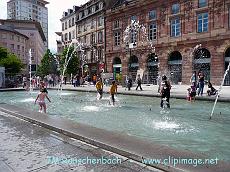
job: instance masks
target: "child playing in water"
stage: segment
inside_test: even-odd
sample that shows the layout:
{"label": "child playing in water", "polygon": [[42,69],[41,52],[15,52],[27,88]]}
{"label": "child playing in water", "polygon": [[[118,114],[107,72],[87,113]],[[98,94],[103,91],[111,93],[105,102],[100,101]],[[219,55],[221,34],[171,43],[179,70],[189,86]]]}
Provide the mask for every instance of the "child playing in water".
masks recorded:
{"label": "child playing in water", "polygon": [[96,88],[99,95],[100,95],[99,100],[102,99],[103,89],[103,85],[101,77],[96,84]]}
{"label": "child playing in water", "polygon": [[117,94],[117,86],[115,82],[115,81],[116,80],[112,81],[112,85],[111,85],[110,90],[111,98],[114,106],[115,101],[114,94]]}
{"label": "child playing in water", "polygon": [[41,88],[41,90],[37,97],[35,101],[35,105],[38,99],[38,103],[40,107],[39,111],[42,112],[42,108],[44,111],[44,113],[46,113],[46,109],[45,98],[47,98],[49,102],[51,102],[47,94],[47,90],[43,88]]}

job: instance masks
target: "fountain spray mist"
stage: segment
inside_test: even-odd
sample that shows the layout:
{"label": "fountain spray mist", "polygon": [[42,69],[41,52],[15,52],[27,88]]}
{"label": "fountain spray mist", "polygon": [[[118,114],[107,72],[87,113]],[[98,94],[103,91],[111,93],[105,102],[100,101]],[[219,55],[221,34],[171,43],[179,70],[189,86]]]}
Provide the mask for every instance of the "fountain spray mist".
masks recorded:
{"label": "fountain spray mist", "polygon": [[230,61],[227,69],[226,69],[222,82],[218,91],[217,94],[214,104],[210,117],[210,119],[211,119],[215,109],[216,103],[217,105],[218,98],[223,86],[225,79],[225,78],[227,75],[230,69]]}

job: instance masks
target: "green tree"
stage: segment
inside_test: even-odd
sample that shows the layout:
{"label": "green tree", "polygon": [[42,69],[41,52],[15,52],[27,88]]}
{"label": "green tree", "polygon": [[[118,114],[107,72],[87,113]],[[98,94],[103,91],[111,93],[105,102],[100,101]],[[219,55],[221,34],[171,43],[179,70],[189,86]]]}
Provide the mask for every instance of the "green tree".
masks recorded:
{"label": "green tree", "polygon": [[6,48],[2,47],[0,47],[0,60],[4,58],[8,58],[7,57],[8,52]]}
{"label": "green tree", "polygon": [[43,77],[44,76],[50,74],[56,74],[57,72],[57,66],[55,61],[54,58],[53,54],[51,53],[49,49],[48,49],[43,57],[41,61],[41,63],[38,67],[36,74],[38,74],[38,75]]}
{"label": "green tree", "polygon": [[7,74],[11,75],[15,75],[19,73],[24,66],[21,61],[17,56],[13,54],[8,52],[7,49],[0,47],[0,66],[1,66],[5,67],[6,71]]}
{"label": "green tree", "polygon": [[[73,45],[71,48],[70,46],[69,52],[68,52],[68,48],[65,48],[62,54],[61,63],[60,62],[61,66],[61,72],[63,72],[64,65],[66,61],[70,58],[71,58],[67,66],[67,68],[65,73],[66,75],[66,73],[70,75],[71,74],[75,75],[79,73],[79,57],[77,55],[76,50],[75,52]],[[67,56],[67,52],[68,54]]]}

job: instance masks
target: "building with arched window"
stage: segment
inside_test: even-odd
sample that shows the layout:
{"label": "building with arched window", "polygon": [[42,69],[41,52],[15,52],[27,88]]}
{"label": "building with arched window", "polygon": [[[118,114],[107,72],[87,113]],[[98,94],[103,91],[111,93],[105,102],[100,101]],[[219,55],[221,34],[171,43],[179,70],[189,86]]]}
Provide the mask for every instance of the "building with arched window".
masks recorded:
{"label": "building with arched window", "polygon": [[[115,56],[121,58],[122,67],[121,71],[124,78],[128,75],[135,77],[139,70],[144,69],[143,80],[146,83],[156,84],[156,79],[158,76],[167,75],[174,84],[189,84],[193,71],[204,73],[206,81],[210,80],[214,84],[220,84],[227,66],[230,61],[230,8],[230,0],[224,0],[217,1],[213,0],[201,0],[181,1],[173,0],[167,1],[153,0],[134,0],[130,1],[118,0],[106,11],[106,52],[107,70],[112,73],[113,69],[113,60]],[[125,30],[134,22],[139,25],[140,30]],[[225,85],[230,85],[230,81],[229,74],[226,78]],[[126,42],[127,38],[129,42]]]}

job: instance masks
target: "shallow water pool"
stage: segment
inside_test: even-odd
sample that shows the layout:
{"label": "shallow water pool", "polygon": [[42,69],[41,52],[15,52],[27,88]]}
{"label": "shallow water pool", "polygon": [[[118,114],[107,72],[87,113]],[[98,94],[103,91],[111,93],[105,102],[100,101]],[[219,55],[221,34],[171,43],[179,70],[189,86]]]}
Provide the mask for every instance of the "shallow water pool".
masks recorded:
{"label": "shallow water pool", "polygon": [[[49,91],[49,96],[52,102],[47,104],[48,106],[48,114],[53,116],[70,119],[74,121],[91,125],[95,127],[118,132],[134,136],[157,143],[169,146],[181,150],[188,150],[199,153],[204,153],[210,158],[218,158],[223,160],[230,161],[230,110],[229,103],[218,103],[212,120],[209,120],[209,116],[212,110],[213,102],[200,101],[190,102],[180,99],[171,99],[171,110],[163,110],[159,107],[160,99],[158,98],[143,97],[118,95],[116,105],[112,107],[109,103],[110,98],[108,94],[105,94],[102,100],[98,101],[96,98],[96,93],[78,92],[73,92],[63,91],[61,98],[57,91]],[[19,91],[17,92],[0,92],[0,102],[4,102],[10,104],[38,111],[38,105],[34,105],[34,101],[38,92],[29,93]]]}

